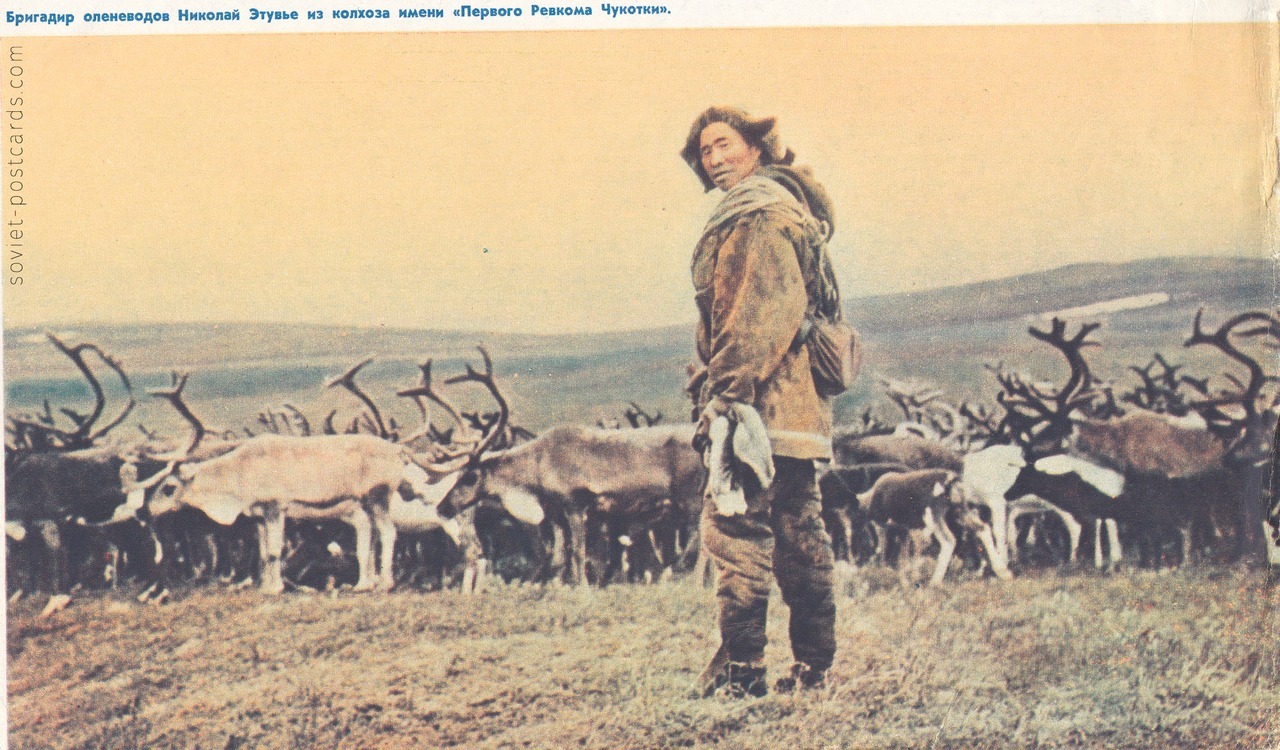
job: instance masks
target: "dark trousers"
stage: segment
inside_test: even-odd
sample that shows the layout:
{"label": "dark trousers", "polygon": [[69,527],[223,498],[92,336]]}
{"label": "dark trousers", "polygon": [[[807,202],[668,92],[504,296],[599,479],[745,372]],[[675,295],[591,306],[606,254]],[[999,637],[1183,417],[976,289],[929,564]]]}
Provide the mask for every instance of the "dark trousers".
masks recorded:
{"label": "dark trousers", "polygon": [[733,662],[755,662],[762,659],[766,641],[766,617],[771,583],[775,575],[784,601],[790,609],[790,637],[794,659],[822,672],[831,665],[835,650],[834,628],[833,553],[821,516],[821,500],[812,461],[775,456],[775,479],[767,490],[748,488],[746,515],[720,516],[711,502],[705,505],[702,521],[702,545],[716,566],[721,649]]}

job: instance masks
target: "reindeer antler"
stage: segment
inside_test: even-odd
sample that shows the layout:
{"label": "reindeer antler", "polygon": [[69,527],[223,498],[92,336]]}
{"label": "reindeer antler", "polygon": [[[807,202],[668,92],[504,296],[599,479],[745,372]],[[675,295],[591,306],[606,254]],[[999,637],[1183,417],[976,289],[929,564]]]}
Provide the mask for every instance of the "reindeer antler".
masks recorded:
{"label": "reindeer antler", "polygon": [[903,413],[905,420],[919,422],[923,420],[926,405],[942,396],[943,392],[931,385],[922,383],[909,383],[895,380],[883,379],[881,383],[885,390],[886,397],[895,403]]}
{"label": "reindeer antler", "polygon": [[298,425],[301,435],[308,436],[312,435],[311,425],[308,419],[303,412],[294,405],[286,402],[281,407],[284,412],[291,416],[294,423]]}
{"label": "reindeer antler", "polygon": [[168,454],[155,457],[159,460],[181,461],[188,458],[206,434],[206,428],[181,397],[188,379],[188,373],[180,373],[174,370],[171,374],[171,387],[167,389],[158,389],[147,391],[150,396],[167,400],[175,409],[193,428],[193,433],[191,441],[187,448],[179,453]]}
{"label": "reindeer antler", "polygon": [[[1245,339],[1268,335],[1280,343],[1280,318],[1267,312],[1251,311],[1239,314],[1227,320],[1212,334],[1205,333],[1202,326],[1203,312],[1202,307],[1195,316],[1192,335],[1183,343],[1185,347],[1205,345],[1214,347],[1245,367],[1249,374],[1248,383],[1243,382],[1231,373],[1223,374],[1237,389],[1237,393],[1223,392],[1222,396],[1191,402],[1190,407],[1200,412],[1207,422],[1231,438],[1230,451],[1235,454],[1244,445],[1267,439],[1260,432],[1263,428],[1258,402],[1263,386],[1270,380],[1258,360],[1242,351],[1231,339],[1232,334]],[[1244,413],[1243,419],[1234,417],[1222,409],[1227,406],[1240,406]],[[1234,330],[1247,324],[1258,324],[1241,332]]]}
{"label": "reindeer antler", "polygon": [[373,361],[373,358],[369,358],[354,366],[342,375],[331,380],[326,387],[330,388],[340,386],[349,391],[364,403],[372,415],[370,422],[374,432],[380,437],[390,439],[390,434],[375,403],[355,382],[355,377],[358,372]]}
{"label": "reindeer antler", "polygon": [[[33,419],[11,418],[15,433],[40,433],[42,443],[48,443],[50,438],[56,439],[58,449],[71,449],[90,446],[109,431],[123,422],[136,405],[132,385],[120,361],[95,344],[87,342],[69,346],[51,332],[46,332],[46,337],[60,351],[70,359],[87,381],[95,399],[95,405],[88,415],[84,415],[69,409],[59,409],[75,424],[75,429],[70,431],[58,429],[47,401],[44,414]],[[92,353],[119,377],[127,395],[127,402],[118,415],[96,431],[92,429],[105,411],[106,395],[101,383],[84,358],[88,353]]]}
{"label": "reindeer antler", "polygon": [[652,416],[648,413],[634,401],[629,403],[624,415],[633,428],[639,428],[643,426],[653,426],[659,423],[663,417],[662,411],[655,412]]}
{"label": "reindeer antler", "polygon": [[1060,407],[1065,407],[1084,396],[1093,396],[1087,390],[1093,380],[1081,350],[1087,346],[1098,346],[1099,342],[1087,340],[1088,335],[1100,327],[1100,323],[1084,323],[1075,336],[1068,339],[1065,335],[1066,321],[1056,317],[1051,320],[1051,330],[1047,332],[1032,327],[1027,330],[1031,336],[1049,344],[1060,351],[1067,359],[1071,372],[1067,382],[1053,398]]}
{"label": "reindeer antler", "polygon": [[[413,398],[423,417],[423,426],[402,442],[409,442],[424,435],[430,435],[436,438],[444,434],[436,431],[430,422],[428,410],[422,400],[424,397],[442,407],[464,433],[469,431],[458,411],[434,389],[432,382],[432,359],[428,360],[420,366],[421,376],[420,384],[416,387],[403,390],[397,392],[397,396]],[[478,442],[481,438],[477,436],[472,440],[460,440],[460,442]]]}
{"label": "reindeer antler", "polygon": [[[1007,411],[998,428],[1030,451],[1034,442],[1061,440],[1071,433],[1070,413],[1094,400],[1097,393],[1092,387],[1095,381],[1081,350],[1087,346],[1097,346],[1099,342],[1087,340],[1090,333],[1100,327],[1100,323],[1084,323],[1073,337],[1066,336],[1066,321],[1054,317],[1047,332],[1031,327],[1027,330],[1031,336],[1052,346],[1064,355],[1070,368],[1070,375],[1062,387],[1055,392],[1049,392],[1000,367],[994,374],[1004,390],[997,395],[997,402]],[[1045,427],[1036,430],[1043,423]]]}
{"label": "reindeer antler", "polygon": [[[1167,413],[1179,416],[1184,415],[1187,410],[1186,399],[1180,388],[1185,384],[1195,384],[1194,379],[1177,374],[1185,365],[1171,363],[1157,351],[1145,366],[1130,365],[1128,369],[1136,374],[1142,380],[1142,385],[1122,395],[1119,400],[1148,410]],[[1157,367],[1161,368],[1159,372],[1155,371]]]}
{"label": "reindeer antler", "polygon": [[508,422],[510,414],[509,405],[498,388],[494,379],[492,359],[486,349],[482,346],[477,346],[486,368],[483,373],[476,371],[470,363],[466,363],[466,374],[452,377],[445,381],[446,385],[470,381],[477,382],[485,386],[500,407],[496,423],[486,435],[472,453],[472,462],[477,461],[484,452],[489,449],[503,432]]}

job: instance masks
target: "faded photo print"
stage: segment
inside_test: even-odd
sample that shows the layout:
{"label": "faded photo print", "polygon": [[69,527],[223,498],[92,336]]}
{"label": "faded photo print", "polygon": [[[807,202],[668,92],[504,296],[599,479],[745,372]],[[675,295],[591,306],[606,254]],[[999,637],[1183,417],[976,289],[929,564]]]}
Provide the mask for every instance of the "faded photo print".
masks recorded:
{"label": "faded photo print", "polygon": [[4,38],[3,334],[7,736],[9,748],[1267,748],[1280,746],[1280,515],[1275,478],[1280,334],[1275,262],[1277,34],[1274,22],[302,33],[306,19],[277,18],[258,33],[131,33]]}

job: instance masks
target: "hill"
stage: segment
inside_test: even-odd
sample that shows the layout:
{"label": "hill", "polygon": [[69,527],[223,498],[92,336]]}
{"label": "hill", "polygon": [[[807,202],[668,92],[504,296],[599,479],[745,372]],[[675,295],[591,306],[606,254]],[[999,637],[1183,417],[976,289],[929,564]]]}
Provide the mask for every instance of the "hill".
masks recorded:
{"label": "hill", "polygon": [[[138,388],[162,386],[170,369],[191,371],[188,397],[213,424],[234,428],[250,425],[261,408],[290,401],[317,419],[338,408],[341,420],[356,411],[353,398],[322,387],[327,380],[368,356],[377,359],[361,376],[371,392],[403,420],[417,418],[392,392],[415,381],[418,363],[433,356],[438,372],[456,372],[481,342],[491,350],[519,422],[536,430],[560,422],[588,423],[619,416],[630,400],[664,414],[668,421],[685,418],[688,403],[681,397],[686,365],[692,358],[692,326],[603,334],[538,335],[389,328],[241,323],[115,325],[84,325],[57,331],[68,339],[94,341],[124,361]],[[1046,378],[1062,377],[1057,355],[1025,334],[1027,327],[1063,310],[1072,321],[1097,320],[1104,324],[1096,336],[1105,346],[1091,351],[1091,365],[1101,377],[1123,378],[1126,365],[1146,363],[1156,350],[1188,365],[1188,372],[1219,373],[1225,367],[1220,353],[1181,349],[1197,309],[1205,307],[1206,325],[1217,325],[1231,312],[1275,306],[1274,267],[1267,259],[1215,258],[1162,258],[1122,264],[1089,263],[987,282],[849,300],[846,309],[868,343],[864,378],[837,405],[837,420],[847,420],[875,399],[880,377],[921,379],[939,385],[957,397],[990,399],[995,386],[982,364],[999,360]],[[8,409],[30,410],[47,398],[56,406],[82,402],[90,396],[81,379],[38,329],[5,330],[5,384]],[[136,418],[149,425],[173,424],[166,408],[144,402]],[[467,408],[488,408],[484,399],[467,392],[456,397]]]}

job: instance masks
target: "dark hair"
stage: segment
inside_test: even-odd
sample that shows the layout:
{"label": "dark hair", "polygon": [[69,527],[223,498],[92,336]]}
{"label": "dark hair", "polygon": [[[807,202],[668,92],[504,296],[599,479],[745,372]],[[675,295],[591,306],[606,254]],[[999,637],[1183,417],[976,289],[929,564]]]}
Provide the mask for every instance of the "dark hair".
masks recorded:
{"label": "dark hair", "polygon": [[706,191],[712,190],[715,185],[701,164],[701,133],[708,125],[719,122],[727,124],[740,134],[748,144],[760,150],[760,165],[778,164],[791,164],[795,154],[789,149],[783,147],[777,130],[775,117],[753,118],[743,109],[729,106],[712,106],[702,112],[694,121],[680,155],[700,179]]}

